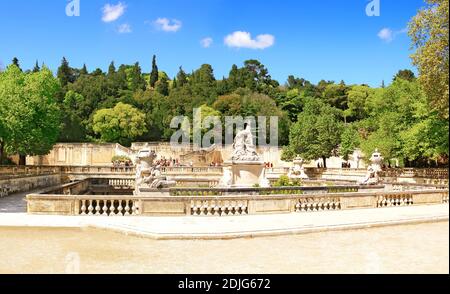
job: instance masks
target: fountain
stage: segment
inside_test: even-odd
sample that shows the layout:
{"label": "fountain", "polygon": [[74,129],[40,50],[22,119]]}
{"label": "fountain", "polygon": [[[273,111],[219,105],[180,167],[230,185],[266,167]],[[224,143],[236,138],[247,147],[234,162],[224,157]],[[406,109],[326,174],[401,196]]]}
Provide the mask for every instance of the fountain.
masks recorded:
{"label": "fountain", "polygon": [[224,188],[233,188],[237,187],[241,188],[256,187],[270,187],[270,183],[267,179],[265,173],[265,165],[256,151],[256,148],[253,142],[253,137],[250,124],[247,124],[244,130],[238,132],[234,140],[233,149],[231,160],[224,162],[224,174],[220,182],[219,187]]}

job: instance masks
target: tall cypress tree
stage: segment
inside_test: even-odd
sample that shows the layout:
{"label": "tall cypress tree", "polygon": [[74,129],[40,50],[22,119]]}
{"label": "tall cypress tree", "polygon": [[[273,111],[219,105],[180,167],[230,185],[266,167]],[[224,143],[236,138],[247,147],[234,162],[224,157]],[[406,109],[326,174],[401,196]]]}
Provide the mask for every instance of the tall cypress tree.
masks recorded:
{"label": "tall cypress tree", "polygon": [[136,62],[132,69],[131,73],[130,74],[130,90],[135,91],[139,89],[145,90],[146,86],[146,83],[144,78],[142,77],[141,68],[138,62]]}
{"label": "tall cypress tree", "polygon": [[64,56],[61,63],[61,65],[58,69],[57,76],[60,81],[62,86],[64,87],[65,86],[69,83],[74,81],[74,77],[72,68],[70,67],[68,62]]}
{"label": "tall cypress tree", "polygon": [[184,71],[180,65],[179,71],[177,75],[177,86],[182,87],[188,82],[187,78],[187,74]]}
{"label": "tall cypress tree", "polygon": [[150,85],[153,89],[155,86],[155,85],[159,78],[159,74],[158,69],[156,62],[156,55],[153,55],[152,65],[152,69],[150,77]]}
{"label": "tall cypress tree", "polygon": [[88,73],[88,71],[86,65],[85,63],[80,71],[80,75],[87,75]]}
{"label": "tall cypress tree", "polygon": [[12,64],[16,66],[20,69],[21,72],[22,70],[22,68],[21,70],[18,58],[14,57],[12,61]]}
{"label": "tall cypress tree", "polygon": [[36,61],[35,65],[32,72],[35,73],[39,72],[40,70],[40,68],[38,64],[38,61]]}
{"label": "tall cypress tree", "polygon": [[116,73],[116,70],[115,66],[114,61],[112,61],[109,66],[108,73],[106,74],[110,77]]}

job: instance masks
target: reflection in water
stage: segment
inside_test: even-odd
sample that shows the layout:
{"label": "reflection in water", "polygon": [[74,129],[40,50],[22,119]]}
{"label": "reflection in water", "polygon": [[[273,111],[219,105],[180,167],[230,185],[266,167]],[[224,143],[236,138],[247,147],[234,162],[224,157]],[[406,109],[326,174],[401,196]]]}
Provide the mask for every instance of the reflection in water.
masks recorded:
{"label": "reflection in water", "polygon": [[449,273],[449,232],[448,221],[438,223],[400,226],[348,231],[339,231],[287,236],[250,239],[224,240],[161,241],[135,237],[110,232],[87,229],[0,228],[0,273],[241,273],[411,273]]}

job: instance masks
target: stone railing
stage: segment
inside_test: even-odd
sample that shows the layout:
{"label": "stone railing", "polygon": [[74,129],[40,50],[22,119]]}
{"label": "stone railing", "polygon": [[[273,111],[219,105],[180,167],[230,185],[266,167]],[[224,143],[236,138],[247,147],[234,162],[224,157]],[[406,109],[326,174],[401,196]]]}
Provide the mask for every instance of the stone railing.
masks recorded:
{"label": "stone railing", "polygon": [[85,175],[100,174],[134,174],[135,172],[135,167],[130,166],[130,167],[121,166],[117,167],[111,166],[91,166],[87,167],[79,166],[63,166],[65,167],[61,167],[61,172],[65,174],[81,174]]}
{"label": "stone railing", "polygon": [[304,187],[282,187],[260,188],[175,188],[169,189],[170,196],[216,196],[239,195],[301,195],[306,194],[329,193],[348,193],[362,191],[369,189],[384,189],[384,186],[358,186],[355,185],[351,186],[326,186]]}
{"label": "stone railing", "polygon": [[50,166],[0,166],[0,178],[10,177],[23,176],[31,176],[60,173],[61,169],[60,167]]}
{"label": "stone railing", "polygon": [[385,195],[379,195],[377,201],[377,207],[382,207],[401,206],[407,206],[412,205],[414,204],[413,195],[411,194],[387,194]]}
{"label": "stone railing", "polygon": [[109,196],[105,197],[99,196],[92,197],[85,196],[87,197],[77,197],[75,204],[75,214],[82,216],[131,216],[140,214],[139,209],[139,199],[130,199],[123,196]]}
{"label": "stone railing", "polygon": [[185,174],[186,175],[195,174],[216,175],[222,175],[223,171],[223,167],[161,167],[161,172],[166,175],[181,175]]}
{"label": "stone railing", "polygon": [[157,216],[216,216],[249,215],[269,213],[302,213],[319,211],[393,207],[400,206],[437,204],[448,203],[449,190],[432,190],[397,192],[374,191],[350,193],[326,193],[299,195],[266,195],[262,196],[248,195],[210,196],[149,196],[141,197],[129,195],[108,196],[88,195],[58,195],[32,194],[27,196],[28,213],[96,216],[126,216],[130,215]]}
{"label": "stone railing", "polygon": [[387,169],[381,172],[381,177],[415,177],[419,178],[442,179],[448,179],[449,175],[449,169],[440,169],[434,168],[430,169],[404,168],[400,168],[398,169]]}

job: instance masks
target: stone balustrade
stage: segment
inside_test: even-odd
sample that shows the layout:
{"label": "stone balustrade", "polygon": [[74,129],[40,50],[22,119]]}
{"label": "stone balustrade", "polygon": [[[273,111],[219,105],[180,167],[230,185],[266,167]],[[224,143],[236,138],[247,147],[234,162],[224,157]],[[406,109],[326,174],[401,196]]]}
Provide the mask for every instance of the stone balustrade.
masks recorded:
{"label": "stone balustrade", "polygon": [[215,175],[222,175],[223,171],[223,167],[161,167],[161,172],[166,175],[183,175],[196,174]]}
{"label": "stone balustrade", "polygon": [[248,200],[191,200],[191,209],[190,214],[194,216],[220,216],[243,215],[248,215]]}
{"label": "stone balustrade", "polygon": [[406,206],[413,205],[414,203],[412,194],[389,194],[387,195],[382,195],[378,196],[377,203],[377,207],[382,207],[401,206]]}
{"label": "stone balustrade", "polygon": [[23,176],[32,176],[50,174],[55,174],[61,172],[61,168],[60,167],[50,166],[0,166],[0,178],[12,177]]}
{"label": "stone balustrade", "polygon": [[306,194],[329,193],[348,193],[361,191],[369,189],[384,189],[384,186],[369,186],[347,185],[342,186],[327,186],[297,187],[289,187],[251,188],[175,188],[169,190],[170,196],[216,196],[239,195],[301,195]]}
{"label": "stone balustrade", "polygon": [[295,204],[295,212],[302,212],[317,211],[336,210],[340,210],[341,206],[340,197],[305,197],[304,198],[298,199]]}
{"label": "stone balustrade", "polygon": [[[106,197],[102,198],[96,197],[97,198],[83,197],[78,199],[76,204],[75,213],[82,216],[130,216],[139,215],[139,201],[135,199],[127,199],[119,196],[117,197]],[[80,208],[77,210],[78,206]]]}
{"label": "stone balustrade", "polygon": [[392,192],[368,190],[364,192],[340,193],[323,193],[298,195],[294,194],[282,195],[251,195],[247,194],[222,196],[167,196],[163,192],[156,196],[141,197],[129,195],[109,195],[105,196],[89,195],[66,195],[32,194],[27,196],[28,213],[96,216],[126,216],[130,215],[157,216],[224,216],[272,213],[303,213],[319,211],[393,207],[411,205],[424,205],[448,203],[449,189],[444,190],[423,190],[399,192]]}

